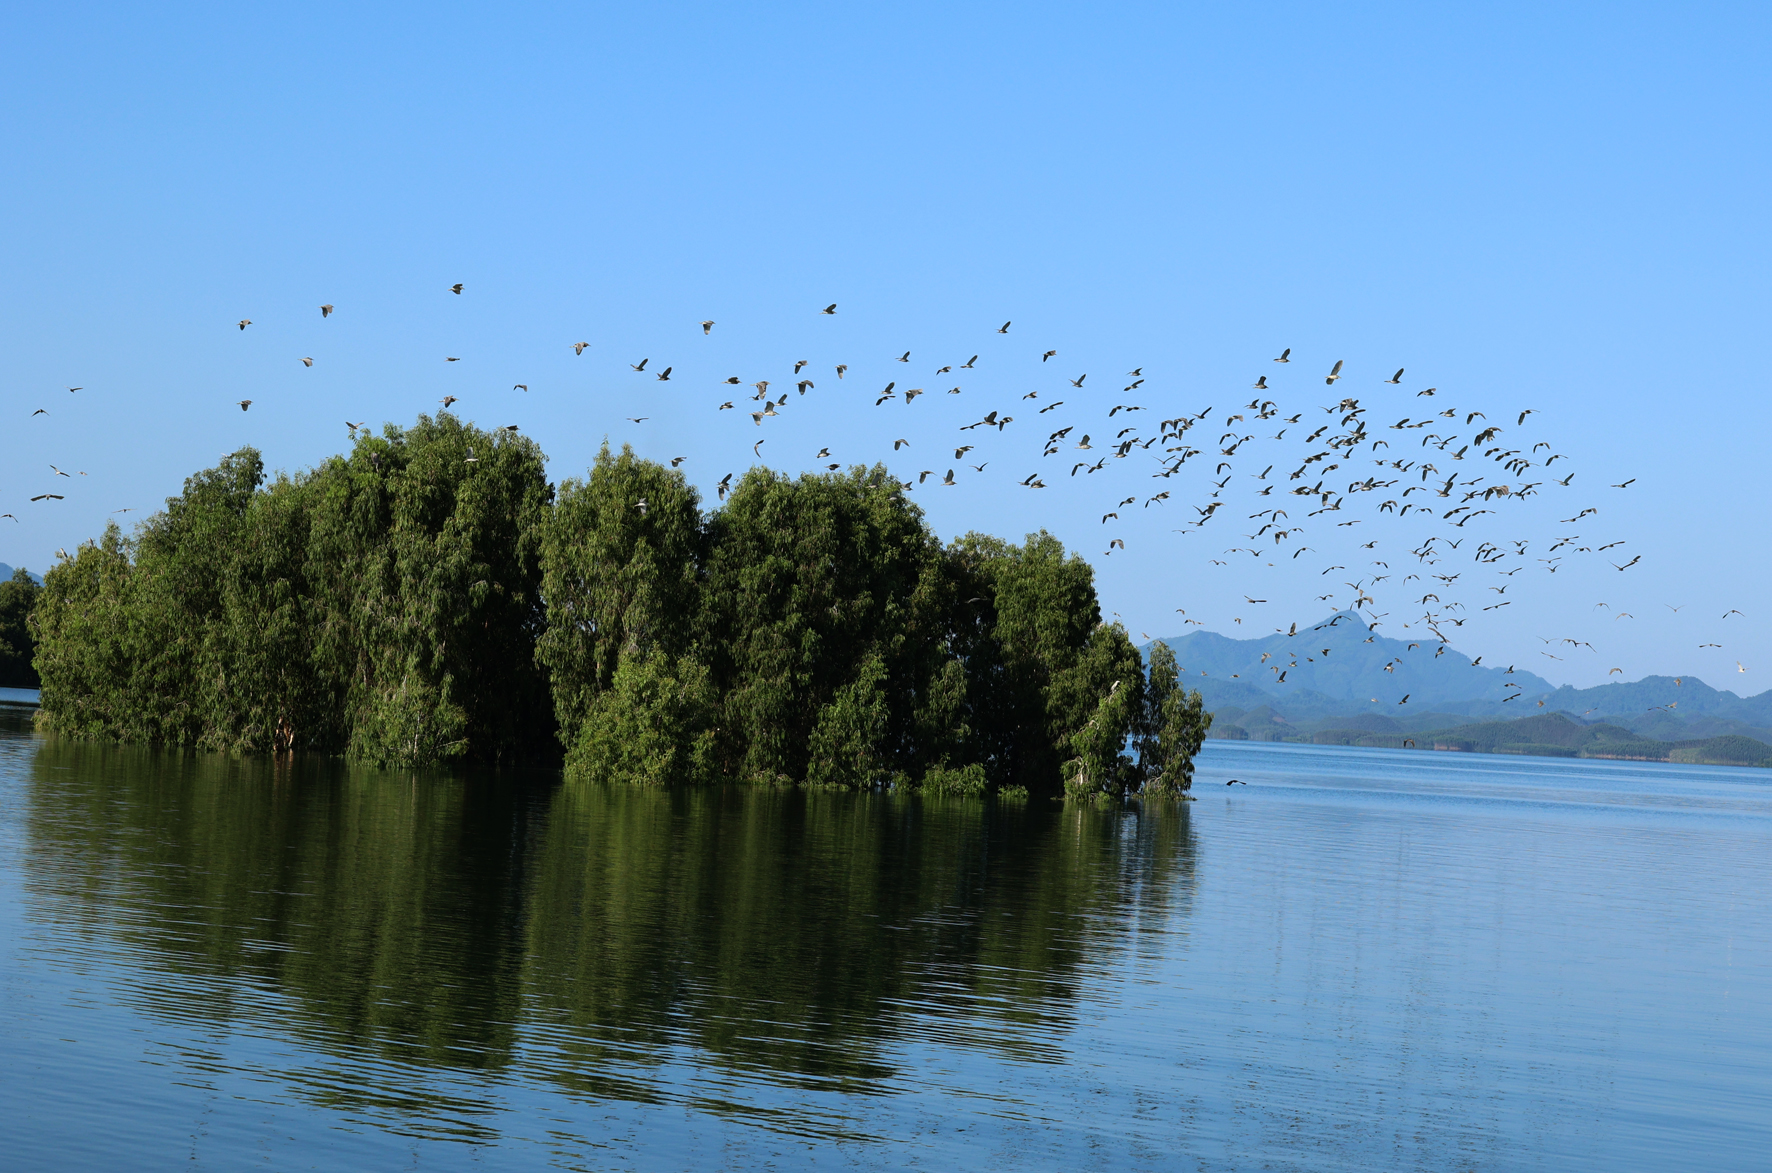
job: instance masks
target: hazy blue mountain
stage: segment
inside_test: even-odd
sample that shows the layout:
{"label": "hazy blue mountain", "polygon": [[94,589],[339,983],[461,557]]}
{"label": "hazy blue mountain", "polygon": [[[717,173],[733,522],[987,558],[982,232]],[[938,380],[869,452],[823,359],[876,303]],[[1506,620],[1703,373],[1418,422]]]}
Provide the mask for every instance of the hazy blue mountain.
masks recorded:
{"label": "hazy blue mountain", "polygon": [[1217,733],[1233,736],[1303,738],[1325,730],[1362,730],[1377,734],[1443,730],[1471,718],[1498,720],[1560,712],[1583,724],[1611,723],[1643,738],[1669,742],[1736,737],[1772,740],[1772,690],[1747,698],[1711,687],[1694,676],[1657,676],[1583,689],[1555,687],[1531,672],[1506,665],[1473,665],[1468,657],[1435,642],[1398,639],[1370,632],[1354,613],[1341,612],[1317,623],[1266,636],[1238,639],[1204,631],[1162,640],[1174,648],[1188,687],[1201,690],[1208,709],[1218,715]]}
{"label": "hazy blue mountain", "polygon": [[1716,690],[1694,676],[1650,676],[1635,682],[1622,682],[1581,689],[1564,686],[1543,697],[1547,709],[1559,709],[1592,721],[1601,717],[1637,719],[1657,709],[1681,718],[1708,717],[1727,719],[1758,727],[1772,726],[1772,690],[1745,699],[1730,691]]}
{"label": "hazy blue mountain", "polygon": [[[4,563],[0,563],[0,581],[10,579],[14,573],[14,568]],[[42,579],[42,575],[35,572],[30,572],[33,580],[41,585]]]}
{"label": "hazy blue mountain", "polygon": [[1434,707],[1472,715],[1510,714],[1524,701],[1508,701],[1514,693],[1537,698],[1554,691],[1548,682],[1523,668],[1509,672],[1510,665],[1473,665],[1469,657],[1446,646],[1425,633],[1421,640],[1397,639],[1371,632],[1355,613],[1343,611],[1316,623],[1261,637],[1240,640],[1205,631],[1162,639],[1174,650],[1190,688],[1200,688],[1208,703],[1251,708],[1266,703],[1296,718],[1328,710],[1394,712],[1406,694],[1409,706]]}
{"label": "hazy blue mountain", "polygon": [[1558,712],[1545,712],[1510,721],[1492,721],[1406,735],[1391,731],[1370,731],[1363,728],[1320,729],[1310,732],[1310,743],[1551,756],[1637,760],[1762,767],[1772,767],[1772,745],[1737,734],[1673,740],[1647,739],[1636,732],[1605,722],[1585,723]]}

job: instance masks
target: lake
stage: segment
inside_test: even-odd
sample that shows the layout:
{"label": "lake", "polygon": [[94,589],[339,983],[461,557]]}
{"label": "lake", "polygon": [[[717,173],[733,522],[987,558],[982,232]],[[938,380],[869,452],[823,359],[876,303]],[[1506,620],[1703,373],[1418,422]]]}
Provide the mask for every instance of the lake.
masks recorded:
{"label": "lake", "polygon": [[7,1169],[221,1168],[779,1169],[1633,1170],[1765,1168],[1772,1143],[1772,773],[1701,767],[1209,741],[1192,802],[1129,811],[737,789],[667,793],[559,784],[546,776],[414,774],[40,741],[19,709],[0,709],[0,1135]]}

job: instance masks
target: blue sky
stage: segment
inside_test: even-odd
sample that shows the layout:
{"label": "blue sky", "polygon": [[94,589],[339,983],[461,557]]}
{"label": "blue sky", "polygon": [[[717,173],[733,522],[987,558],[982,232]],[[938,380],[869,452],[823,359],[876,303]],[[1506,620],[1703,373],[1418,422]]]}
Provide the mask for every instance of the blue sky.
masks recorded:
{"label": "blue sky", "polygon": [[[409,422],[449,393],[463,417],[535,435],[559,478],[581,473],[604,438],[683,465],[703,489],[754,460],[800,471],[827,445],[837,460],[965,473],[959,488],[914,490],[938,533],[1052,531],[1096,562],[1104,605],[1136,633],[1181,634],[1183,616],[1236,636],[1312,619],[1351,599],[1353,534],[1399,554],[1430,531],[1368,513],[1352,531],[1318,526],[1302,559],[1230,558],[1250,509],[1178,534],[1211,489],[1203,475],[1151,480],[1152,454],[1077,478],[1039,446],[1054,427],[1105,428],[1125,372],[1143,368],[1145,419],[1238,408],[1265,373],[1285,415],[1350,394],[1401,414],[1429,401],[1485,413],[1566,455],[1573,485],[1483,519],[1488,539],[1530,542],[1504,598],[1460,555],[1434,569],[1468,574],[1460,650],[1524,664],[1558,684],[1684,671],[1747,694],[1772,686],[1758,529],[1768,410],[1758,371],[1767,342],[1767,10],[1750,6],[1095,5],[183,6],[11,5],[0,15],[4,236],[0,238],[0,513],[0,561],[42,569],[124,507],[148,513],[192,471],[246,442],[292,472],[344,447],[344,420]],[[818,385],[762,427],[716,405],[761,377],[787,391],[800,358]],[[1532,562],[1568,532],[1642,560],[1621,573],[1597,553],[1545,568]],[[1413,613],[1400,588],[1377,604],[1392,635]],[[1164,490],[1172,500],[1100,522],[1120,499]],[[913,404],[873,402],[888,380],[930,392]],[[934,371],[980,354],[957,397]],[[955,430],[992,409],[1018,416],[1008,429]],[[1348,372],[1331,395],[1319,377],[1338,359]],[[966,441],[983,474],[951,458]]]}

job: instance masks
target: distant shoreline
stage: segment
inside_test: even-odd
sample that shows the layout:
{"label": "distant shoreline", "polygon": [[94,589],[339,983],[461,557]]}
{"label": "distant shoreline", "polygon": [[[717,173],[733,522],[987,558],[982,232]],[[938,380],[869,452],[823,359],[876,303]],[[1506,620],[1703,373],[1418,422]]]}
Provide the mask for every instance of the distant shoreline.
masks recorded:
{"label": "distant shoreline", "polygon": [[1759,768],[1772,768],[1772,745],[1739,734],[1679,741],[1650,740],[1610,724],[1585,725],[1569,715],[1557,712],[1505,722],[1486,722],[1409,734],[1336,728],[1253,737],[1244,728],[1227,722],[1214,726],[1207,739],[1350,748],[1411,749],[1429,752],[1486,754]]}

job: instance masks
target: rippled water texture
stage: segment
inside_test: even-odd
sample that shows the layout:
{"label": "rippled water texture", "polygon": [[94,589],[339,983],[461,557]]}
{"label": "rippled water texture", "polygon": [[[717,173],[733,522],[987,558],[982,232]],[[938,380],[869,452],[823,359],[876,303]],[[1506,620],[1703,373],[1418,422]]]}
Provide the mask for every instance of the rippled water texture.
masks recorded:
{"label": "rippled water texture", "polygon": [[0,720],[0,1163],[10,1168],[518,1168],[1685,1169],[1762,1169],[1772,1148],[1772,774],[1707,768],[1209,742],[1194,804],[1121,812],[815,794],[562,787],[543,777],[413,775],[36,741],[14,710]]}

